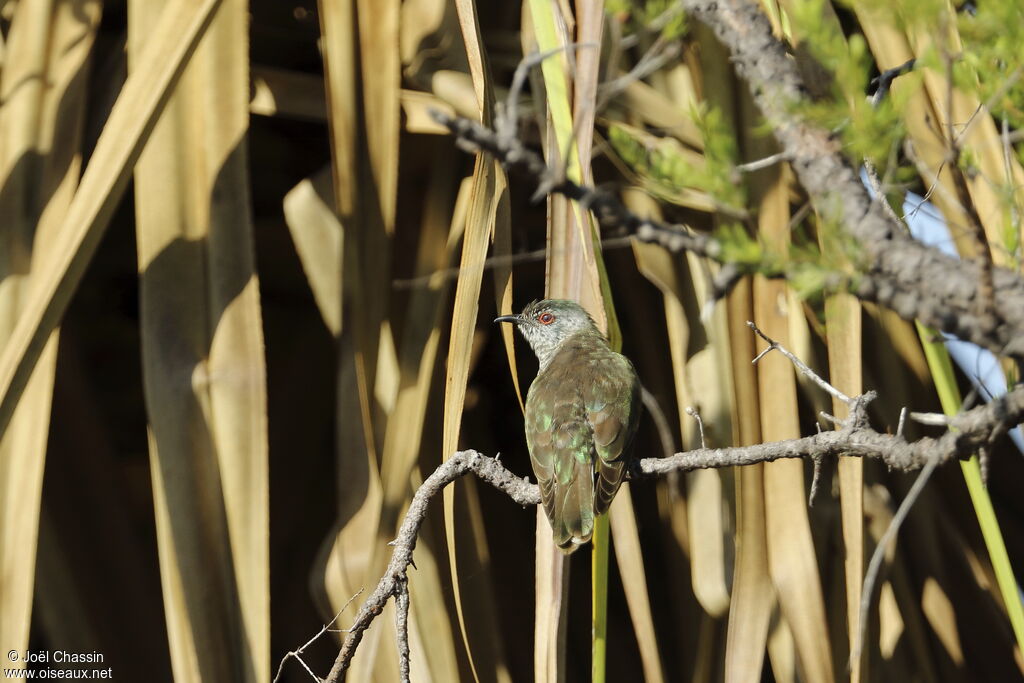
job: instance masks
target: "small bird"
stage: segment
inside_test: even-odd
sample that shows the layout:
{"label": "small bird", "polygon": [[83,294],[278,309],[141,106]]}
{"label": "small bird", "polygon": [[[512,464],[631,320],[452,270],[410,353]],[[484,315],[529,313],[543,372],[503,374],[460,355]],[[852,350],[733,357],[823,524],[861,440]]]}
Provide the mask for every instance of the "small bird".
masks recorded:
{"label": "small bird", "polygon": [[626,458],[639,421],[641,405],[639,380],[632,363],[624,356],[613,351],[586,311],[576,303],[568,300],[543,300],[530,303],[520,314],[497,317],[495,322],[513,322],[539,358],[539,371],[528,392],[525,408],[526,441],[556,545],[568,554],[592,538],[595,516],[607,511],[626,474]]}

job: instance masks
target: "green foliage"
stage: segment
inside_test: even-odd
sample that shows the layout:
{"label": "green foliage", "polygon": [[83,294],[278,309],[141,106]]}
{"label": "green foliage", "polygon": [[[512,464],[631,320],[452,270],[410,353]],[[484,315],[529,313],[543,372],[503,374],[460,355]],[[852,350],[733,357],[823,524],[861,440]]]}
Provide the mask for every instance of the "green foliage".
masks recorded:
{"label": "green foliage", "polygon": [[957,156],[957,165],[966,177],[972,177],[977,171],[978,164],[977,159],[977,155],[974,149],[970,147],[962,147]]}
{"label": "green foliage", "polygon": [[696,165],[684,158],[682,144],[672,138],[656,138],[634,128],[620,123],[612,123],[609,128],[609,140],[613,148],[623,161],[645,180],[661,186],[662,191],[658,194],[673,194],[686,187],[693,187],[693,179],[700,174]]}
{"label": "green foliage", "polygon": [[1005,119],[1014,129],[1024,126],[1024,52],[1024,4],[1017,2],[981,2],[974,14],[962,12],[959,17],[959,31],[963,41],[963,49],[954,63],[954,80],[957,86],[966,90],[975,90],[982,101],[987,103],[995,119]]}
{"label": "green foliage", "polygon": [[695,179],[703,175],[702,164],[693,163],[684,156],[686,149],[674,138],[660,138],[628,125],[613,122],[608,129],[609,142],[622,161],[639,177],[640,182],[648,192],[669,203],[680,203],[680,191],[694,187]]}
{"label": "green foliage", "polygon": [[827,95],[812,102],[799,105],[799,112],[810,120],[840,135],[845,149],[857,162],[868,160],[881,170],[887,169],[890,159],[905,135],[902,114],[911,87],[904,87],[890,94],[875,106],[865,97],[874,61],[862,35],[854,34],[847,39],[826,10],[826,0],[803,0],[794,4],[790,19],[794,32],[813,58],[832,76]]}
{"label": "green foliage", "polygon": [[725,262],[743,267],[746,272],[761,272],[765,274],[774,274],[778,272],[777,267],[772,264],[774,260],[758,241],[749,235],[741,224],[734,222],[725,222],[715,231],[715,237],[721,248],[722,257]]}
{"label": "green foliage", "polygon": [[838,25],[826,10],[827,2],[823,0],[801,0],[792,5],[790,20],[795,35],[799,37],[801,46],[806,47],[810,53],[829,73],[833,74],[832,87],[837,98],[848,100],[862,99],[868,83],[868,75],[872,61],[862,37],[858,35],[852,36],[848,43]]}
{"label": "green foliage", "polygon": [[664,22],[660,29],[660,37],[666,40],[673,40],[681,38],[687,31],[687,24],[686,17],[681,8],[681,3],[676,0],[649,0],[645,5],[644,13],[648,23],[658,21]]}
{"label": "green foliage", "polygon": [[[1007,251],[1017,268],[1020,269],[1022,258],[1020,235],[1020,227],[1012,218],[1012,212],[1004,212],[1004,220],[1001,233],[1002,241],[1002,245]],[[1012,197],[1003,199],[1005,201],[1012,201]]]}
{"label": "green foliage", "polygon": [[787,282],[801,299],[810,300],[817,300],[821,298],[831,283],[836,279],[834,272],[811,260],[802,260],[794,263],[792,267],[787,271]]}
{"label": "green foliage", "polygon": [[605,5],[605,12],[625,24],[628,31],[636,33],[648,31],[654,28],[658,33],[659,37],[667,41],[677,40],[687,33],[687,22],[681,4],[675,0],[646,0],[646,2],[636,2],[629,0],[606,0]]}
{"label": "green foliage", "polygon": [[691,113],[703,136],[705,154],[703,159],[695,162],[681,143],[673,138],[660,138],[623,124],[612,123],[609,128],[609,141],[620,158],[638,174],[649,190],[663,199],[671,202],[684,190],[694,190],[706,193],[728,213],[741,213],[746,200],[742,185],[737,181],[738,173],[735,166],[737,154],[735,137],[728,128],[719,110],[702,106]]}
{"label": "green foliage", "polygon": [[737,182],[736,162],[738,158],[735,134],[729,127],[720,109],[703,104],[691,111],[691,115],[701,131],[707,163],[706,174],[701,180],[701,187],[723,204],[729,206],[744,206],[746,199],[742,183]]}
{"label": "green foliage", "polygon": [[[783,277],[801,299],[818,301],[827,293],[842,287],[853,279],[849,266],[839,261],[841,251],[822,252],[813,239],[791,244],[786,252],[773,251],[751,235],[738,222],[726,222],[716,230],[715,237],[721,248],[724,261],[739,267],[745,273],[758,274],[771,278]],[[836,228],[828,231],[836,234],[836,239],[842,239],[844,243],[850,241],[840,237]]]}

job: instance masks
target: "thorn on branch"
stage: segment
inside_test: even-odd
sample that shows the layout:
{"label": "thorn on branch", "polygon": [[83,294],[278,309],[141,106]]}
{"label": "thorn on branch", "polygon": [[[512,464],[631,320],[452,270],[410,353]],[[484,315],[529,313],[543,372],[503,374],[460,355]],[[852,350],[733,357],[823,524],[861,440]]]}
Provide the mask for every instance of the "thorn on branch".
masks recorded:
{"label": "thorn on branch", "polygon": [[950,420],[946,415],[938,413],[910,412],[909,417],[916,422],[924,425],[945,427],[950,424]]}
{"label": "thorn on branch", "polygon": [[830,423],[834,426],[842,428],[847,425],[847,421],[838,418],[824,411],[820,411],[819,416],[826,421]]}
{"label": "thorn on branch", "polygon": [[702,449],[706,448],[704,428],[702,419],[699,413],[693,406],[686,408],[686,413],[695,419],[698,425],[700,438],[701,447]]}

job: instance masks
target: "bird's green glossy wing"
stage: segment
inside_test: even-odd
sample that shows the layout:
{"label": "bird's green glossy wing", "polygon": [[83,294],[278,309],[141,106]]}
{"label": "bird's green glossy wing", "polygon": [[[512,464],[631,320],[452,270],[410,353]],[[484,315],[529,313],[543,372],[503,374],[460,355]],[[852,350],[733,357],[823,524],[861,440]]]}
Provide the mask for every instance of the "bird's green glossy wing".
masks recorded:
{"label": "bird's green glossy wing", "polygon": [[626,473],[626,463],[623,456],[627,454],[638,424],[641,404],[639,381],[631,362],[620,354],[609,352],[599,369],[591,374],[582,385],[582,393],[587,420],[592,430],[594,447],[599,460],[593,464],[598,473],[594,503],[595,512],[599,514],[607,510]]}
{"label": "bird's green glossy wing", "polygon": [[529,391],[525,409],[526,436],[534,472],[537,478],[545,510],[552,527],[555,543],[564,550],[571,551],[589,539],[593,531],[594,510],[593,443],[584,408],[576,392],[557,391],[565,388],[564,379],[549,373],[537,377]]}

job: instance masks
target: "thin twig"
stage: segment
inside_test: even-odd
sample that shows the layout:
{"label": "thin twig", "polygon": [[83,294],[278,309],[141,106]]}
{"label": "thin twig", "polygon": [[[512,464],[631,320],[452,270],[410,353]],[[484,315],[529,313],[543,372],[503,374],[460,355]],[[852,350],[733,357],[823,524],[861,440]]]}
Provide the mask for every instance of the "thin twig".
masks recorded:
{"label": "thin twig", "polygon": [[917,154],[913,143],[908,139],[904,144],[904,150],[907,157],[915,166],[920,174],[926,177],[930,176],[931,180],[927,190],[918,203],[914,205],[910,212],[905,212],[901,218],[902,223],[915,216],[931,198],[936,191],[940,192],[945,200],[956,205],[960,203],[945,188],[941,181],[941,174],[947,162],[946,158],[941,161],[936,171],[932,172],[928,166]]}
{"label": "thin twig", "polygon": [[747,321],[747,325],[770,346],[760,353],[753,359],[752,363],[756,364],[762,357],[772,350],[776,350],[790,360],[799,371],[832,396],[850,407],[853,403],[852,399],[823,379],[794,354],[764,333],[751,321]]}
{"label": "thin twig", "polygon": [[517,65],[504,107],[504,111],[499,111],[495,119],[495,129],[501,139],[507,142],[517,139],[518,115],[518,102],[526,79],[531,68],[540,64],[546,59],[569,50],[579,48],[595,48],[599,45],[589,43],[570,43],[547,51],[535,53],[525,56]]}
{"label": "thin twig", "polygon": [[324,625],[316,634],[300,647],[295,650],[288,652],[281,660],[277,671],[272,683],[278,683],[283,671],[283,668],[288,659],[293,658],[297,660],[315,681],[320,682],[321,680],[302,659],[301,654],[325,633],[332,630],[331,628],[341,615],[358,596],[362,594],[364,589],[360,588],[356,593],[352,595],[330,621]]}
{"label": "thin twig", "polygon": [[990,111],[998,102],[1017,82],[1024,74],[1024,65],[1018,65],[1011,73],[1001,80],[1000,86],[985,102],[978,106],[955,139],[956,142],[965,137],[973,126],[978,115],[982,111]]}
{"label": "thin twig", "polygon": [[746,173],[753,172],[769,167],[778,163],[789,161],[792,157],[788,152],[782,151],[761,159],[750,162],[734,166],[737,171]]}
{"label": "thin twig", "polygon": [[667,419],[658,399],[645,387],[641,386],[641,396],[643,404],[648,413],[651,417],[655,425],[664,457],[670,456],[674,451],[672,433]]}
{"label": "thin twig", "polygon": [[859,660],[862,652],[868,621],[868,614],[872,602],[872,598],[886,549],[890,543],[894,541],[900,527],[940,462],[937,452],[936,456],[929,459],[899,507],[888,527],[879,541],[873,553],[866,572],[862,589],[859,617],[859,627],[856,634],[850,657],[850,665]]}
{"label": "thin twig", "polygon": [[669,41],[659,38],[629,72],[602,84],[599,88],[599,96],[595,109],[601,112],[609,101],[627,88],[630,84],[640,80],[659,70],[678,56],[681,50],[681,43],[677,41]]}
{"label": "thin twig", "polygon": [[875,194],[876,201],[880,202],[883,209],[893,222],[898,224],[902,224],[902,222],[889,203],[886,197],[882,182],[878,175],[877,170],[871,161],[865,159],[864,162],[865,171],[872,189]]}

